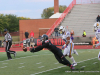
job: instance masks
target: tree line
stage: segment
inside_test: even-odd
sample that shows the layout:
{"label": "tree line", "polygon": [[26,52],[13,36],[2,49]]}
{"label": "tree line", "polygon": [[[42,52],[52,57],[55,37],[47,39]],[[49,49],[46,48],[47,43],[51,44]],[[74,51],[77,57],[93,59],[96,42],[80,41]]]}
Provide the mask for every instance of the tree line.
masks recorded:
{"label": "tree line", "polygon": [[[42,13],[41,16],[44,20],[45,19],[48,18],[54,14],[54,7],[48,7],[50,8],[45,8]],[[68,6],[62,5],[64,6],[60,5],[59,8],[59,13],[63,13],[64,11],[67,7]]]}
{"label": "tree line", "polygon": [[12,32],[19,31],[19,20],[20,20],[31,19],[29,18],[21,17],[17,17],[17,16],[12,14],[8,14],[4,15],[5,14],[0,14],[0,31],[2,31],[6,28],[9,32]]}

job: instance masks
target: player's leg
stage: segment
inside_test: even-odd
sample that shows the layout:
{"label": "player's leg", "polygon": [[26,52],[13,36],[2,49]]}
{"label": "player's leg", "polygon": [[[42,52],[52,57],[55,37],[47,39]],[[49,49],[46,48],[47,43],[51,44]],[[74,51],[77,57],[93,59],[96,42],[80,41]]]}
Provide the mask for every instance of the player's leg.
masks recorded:
{"label": "player's leg", "polygon": [[65,59],[63,60],[66,60],[66,62],[61,60],[63,59],[61,57],[60,57],[56,54],[55,53],[55,57],[58,61],[60,63],[67,66],[71,66],[71,63],[69,61]]}
{"label": "player's leg", "polygon": [[9,52],[9,41],[8,43],[7,41],[5,50],[7,54],[8,60],[11,59],[12,59],[12,58]]}
{"label": "player's leg", "polygon": [[75,69],[71,64],[64,56],[62,52],[61,52],[59,48],[59,52],[56,54],[55,55],[56,59],[60,62],[59,63],[65,64],[64,65],[68,66],[72,69]]}
{"label": "player's leg", "polygon": [[73,53],[77,55],[78,55],[78,52],[75,50],[77,49],[73,50]]}
{"label": "player's leg", "polygon": [[[9,50],[9,52],[10,54],[14,54],[14,58],[16,56],[16,52],[14,51]],[[10,48],[12,44],[11,40],[9,43],[9,45],[8,49],[10,49]]]}
{"label": "player's leg", "polygon": [[78,53],[75,49],[74,51],[74,43],[72,43],[73,45],[73,53],[77,55],[78,55]]}
{"label": "player's leg", "polygon": [[69,57],[73,63],[73,66],[76,66],[77,65],[76,60],[75,62],[73,55],[72,57],[73,49],[73,44],[72,43],[68,45],[68,51],[67,55],[69,56],[70,53],[71,57]]}
{"label": "player's leg", "polygon": [[68,51],[68,47],[67,46],[64,50],[63,55],[66,56],[67,56]]}

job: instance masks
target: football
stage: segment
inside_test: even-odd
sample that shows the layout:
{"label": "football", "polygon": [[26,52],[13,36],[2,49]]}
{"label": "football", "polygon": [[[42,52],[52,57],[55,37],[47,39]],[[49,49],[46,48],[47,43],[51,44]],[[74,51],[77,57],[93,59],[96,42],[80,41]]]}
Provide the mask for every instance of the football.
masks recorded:
{"label": "football", "polygon": [[27,52],[27,47],[23,47],[23,51],[26,52]]}

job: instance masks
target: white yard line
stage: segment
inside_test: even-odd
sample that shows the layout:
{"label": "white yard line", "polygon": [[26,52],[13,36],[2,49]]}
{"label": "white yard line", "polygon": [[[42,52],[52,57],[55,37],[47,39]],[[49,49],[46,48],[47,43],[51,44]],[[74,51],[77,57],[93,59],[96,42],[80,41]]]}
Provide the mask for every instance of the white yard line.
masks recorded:
{"label": "white yard line", "polygon": [[97,62],[92,63],[95,64],[99,62]]}
{"label": "white yard line", "polygon": [[81,66],[83,67],[79,67],[82,68],[87,67],[85,66]]}
{"label": "white yard line", "polygon": [[42,68],[46,66],[41,66],[37,68]]}
{"label": "white yard line", "polygon": [[18,63],[21,64],[25,64],[23,63]]}
{"label": "white yard line", "polygon": [[[44,71],[33,74],[29,74],[31,75],[35,75],[40,74],[46,72],[57,69],[64,67],[67,67],[65,66],[59,66],[59,67],[51,69]],[[79,63],[90,60],[97,58],[96,56],[95,58],[93,58],[85,60],[78,62],[76,63]],[[85,66],[84,65],[84,67],[85,67]]]}
{"label": "white yard line", "polygon": [[3,68],[8,67],[6,66],[2,67],[0,68]]}
{"label": "white yard line", "polygon": [[43,62],[38,62],[40,63],[35,63],[37,64],[41,64]]}
{"label": "white yard line", "polygon": [[26,66],[20,66],[22,67],[18,67],[18,68],[22,68]]}
{"label": "white yard line", "polygon": [[[36,56],[40,56],[38,55],[31,55],[33,56],[29,56],[17,58],[9,60],[5,60],[1,61],[0,62],[9,61],[13,60],[26,58]],[[52,54],[40,54],[43,55],[54,55]]]}
{"label": "white yard line", "polygon": [[4,64],[9,64],[7,63],[1,63]]}
{"label": "white yard line", "polygon": [[57,63],[53,63],[55,64],[59,64],[58,61]]}

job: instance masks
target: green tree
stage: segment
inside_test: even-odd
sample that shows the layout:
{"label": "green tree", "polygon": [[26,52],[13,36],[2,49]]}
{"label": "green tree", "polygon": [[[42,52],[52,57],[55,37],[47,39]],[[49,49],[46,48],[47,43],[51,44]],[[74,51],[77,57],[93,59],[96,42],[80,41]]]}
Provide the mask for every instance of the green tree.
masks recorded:
{"label": "green tree", "polygon": [[[45,19],[48,18],[54,14],[54,7],[48,7],[50,8],[45,8],[42,13],[41,16],[44,20]],[[64,11],[67,7],[68,6],[64,6],[60,5],[59,8],[59,13],[63,13]]]}
{"label": "green tree", "polygon": [[5,14],[0,14],[0,31],[3,31],[5,28],[8,29],[9,32],[19,31],[19,20],[30,19],[30,18],[21,17],[17,17],[17,16],[12,14],[8,14],[4,15]]}

